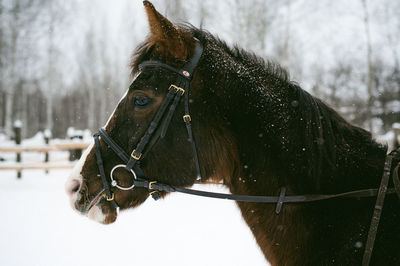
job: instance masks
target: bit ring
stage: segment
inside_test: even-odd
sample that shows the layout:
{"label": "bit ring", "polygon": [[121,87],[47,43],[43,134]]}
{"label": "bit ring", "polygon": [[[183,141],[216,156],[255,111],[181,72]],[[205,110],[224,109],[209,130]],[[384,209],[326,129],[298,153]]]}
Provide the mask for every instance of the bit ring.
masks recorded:
{"label": "bit ring", "polygon": [[[116,187],[122,190],[130,190],[134,188],[135,186],[133,181],[133,184],[129,187],[123,187],[118,185],[117,181],[113,178],[113,174],[116,169],[120,168],[124,168],[127,166],[123,164],[119,164],[115,166],[114,166],[111,171],[110,174],[111,182],[111,186]],[[130,171],[132,174],[134,178],[135,181],[137,178],[136,173],[132,170],[134,169],[130,169]]]}

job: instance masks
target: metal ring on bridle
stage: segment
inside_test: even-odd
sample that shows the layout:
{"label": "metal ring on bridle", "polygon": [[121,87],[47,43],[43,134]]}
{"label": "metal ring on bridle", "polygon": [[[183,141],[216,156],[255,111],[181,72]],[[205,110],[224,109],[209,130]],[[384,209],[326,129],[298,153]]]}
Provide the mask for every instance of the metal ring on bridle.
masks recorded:
{"label": "metal ring on bridle", "polygon": [[[119,165],[114,166],[111,171],[110,174],[111,182],[111,186],[116,187],[122,190],[129,190],[135,187],[134,183],[129,187],[122,187],[118,185],[116,180],[113,177],[113,172],[118,168],[124,168],[125,170],[126,165],[122,164],[117,164]],[[136,179],[136,173],[131,169],[130,171],[133,175],[134,179]]]}

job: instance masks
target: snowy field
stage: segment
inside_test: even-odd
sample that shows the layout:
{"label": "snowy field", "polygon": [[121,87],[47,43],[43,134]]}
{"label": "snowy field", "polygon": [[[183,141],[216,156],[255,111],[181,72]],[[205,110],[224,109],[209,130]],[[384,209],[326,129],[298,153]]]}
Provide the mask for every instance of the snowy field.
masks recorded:
{"label": "snowy field", "polygon": [[[2,202],[2,212],[0,222],[0,266],[22,265],[58,266],[67,265],[84,266],[97,265],[186,265],[250,265],[254,266],[267,264],[252,235],[241,217],[239,210],[234,203],[222,200],[201,198],[179,194],[171,195],[164,200],[156,202],[150,198],[139,208],[121,213],[115,224],[109,225],[100,225],[72,211],[64,190],[64,183],[70,171],[62,170],[53,170],[47,175],[42,171],[35,170],[31,171],[23,171],[21,180],[17,180],[15,171],[0,171],[0,202]],[[225,191],[215,186],[203,185],[196,188]]]}

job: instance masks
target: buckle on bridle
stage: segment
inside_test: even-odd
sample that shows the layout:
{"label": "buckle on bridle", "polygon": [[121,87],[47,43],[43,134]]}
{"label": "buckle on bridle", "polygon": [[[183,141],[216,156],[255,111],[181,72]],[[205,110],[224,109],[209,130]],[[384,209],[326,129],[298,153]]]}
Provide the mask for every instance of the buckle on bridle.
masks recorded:
{"label": "buckle on bridle", "polygon": [[184,123],[185,122],[190,122],[191,120],[191,116],[187,114],[183,116]]}
{"label": "buckle on bridle", "polygon": [[[152,188],[153,184],[157,183],[157,181],[150,181],[148,185],[148,189],[151,190],[153,190],[153,186]],[[151,192],[150,193],[150,194],[154,193],[156,190]]]}
{"label": "buckle on bridle", "polygon": [[182,95],[186,92],[185,91],[184,89],[173,84],[171,84],[168,90],[172,89],[171,88],[175,89],[175,91],[176,93],[181,92],[181,96]]}
{"label": "buckle on bridle", "polygon": [[149,194],[155,201],[159,200],[161,197],[161,196],[158,190],[153,190],[155,191],[151,191]]}
{"label": "buckle on bridle", "polygon": [[152,195],[156,193],[160,193],[159,192],[158,190],[154,190],[150,192],[149,191],[149,195]]}
{"label": "buckle on bridle", "polygon": [[112,193],[111,198],[108,197],[106,193],[107,192],[103,192],[103,197],[108,201],[113,201],[114,199],[114,193]]}
{"label": "buckle on bridle", "polygon": [[150,193],[148,194],[155,200],[159,200],[160,198],[160,194],[159,190],[157,190],[153,189],[153,185],[158,182],[156,181],[150,181],[148,185],[148,189],[153,191],[148,192]]}
{"label": "buckle on bridle", "polygon": [[136,149],[134,149],[131,154],[131,157],[135,159],[136,160],[140,160],[140,159],[142,155],[142,153],[141,153],[138,155],[134,154],[136,153]]}

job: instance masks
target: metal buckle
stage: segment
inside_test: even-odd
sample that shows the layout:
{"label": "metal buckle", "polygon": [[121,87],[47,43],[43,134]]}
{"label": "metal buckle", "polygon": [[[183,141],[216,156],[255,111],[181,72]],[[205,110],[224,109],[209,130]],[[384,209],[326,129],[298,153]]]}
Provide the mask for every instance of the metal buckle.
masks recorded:
{"label": "metal buckle", "polygon": [[134,149],[131,154],[131,157],[135,159],[136,160],[140,160],[140,159],[142,155],[142,153],[141,153],[137,156],[136,154],[135,156],[136,149]]}
{"label": "metal buckle", "polygon": [[183,118],[184,122],[188,122],[191,121],[191,116],[188,114],[184,115]]}
{"label": "metal buckle", "polygon": [[177,89],[181,92],[181,96],[184,95],[185,91],[183,88],[179,88]]}
{"label": "metal buckle", "polygon": [[155,193],[159,193],[159,191],[158,190],[154,190],[150,192],[149,191],[149,195],[151,195]]}
{"label": "metal buckle", "polygon": [[111,198],[108,198],[107,194],[105,193],[107,192],[103,192],[103,197],[108,201],[113,201],[114,199],[114,194],[113,192]]}
{"label": "metal buckle", "polygon": [[154,191],[149,192],[149,196],[153,196],[151,197],[155,200],[159,200],[160,198],[160,194],[158,190],[154,190]]}
{"label": "metal buckle", "polygon": [[[152,188],[153,184],[157,183],[157,181],[151,181],[150,183],[149,181],[148,188],[150,190],[154,189]],[[150,194],[154,192],[155,191],[151,192]]]}
{"label": "metal buckle", "polygon": [[184,89],[173,84],[171,84],[168,90],[172,89],[171,88],[175,89],[175,91],[176,93],[181,92],[181,96],[182,95],[186,92],[185,91]]}

